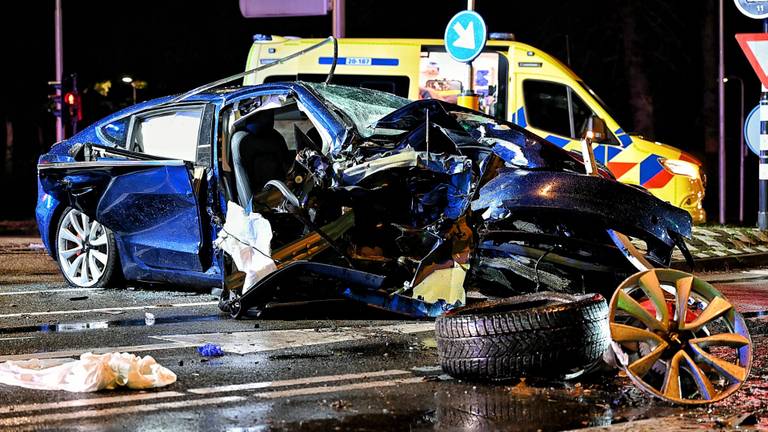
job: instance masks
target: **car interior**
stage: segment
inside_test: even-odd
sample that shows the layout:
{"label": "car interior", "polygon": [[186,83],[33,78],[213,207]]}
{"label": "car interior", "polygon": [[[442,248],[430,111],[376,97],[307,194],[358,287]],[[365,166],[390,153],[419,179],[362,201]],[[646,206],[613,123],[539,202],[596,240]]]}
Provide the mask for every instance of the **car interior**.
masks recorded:
{"label": "car interior", "polygon": [[295,99],[285,95],[276,96],[272,95],[239,102],[222,117],[229,134],[223,134],[222,153],[220,160],[228,199],[238,203],[244,209],[253,208],[252,201],[270,180],[277,180],[284,183],[294,181],[289,174],[294,164],[297,149],[306,146],[322,148],[322,138],[308,116],[302,112]]}

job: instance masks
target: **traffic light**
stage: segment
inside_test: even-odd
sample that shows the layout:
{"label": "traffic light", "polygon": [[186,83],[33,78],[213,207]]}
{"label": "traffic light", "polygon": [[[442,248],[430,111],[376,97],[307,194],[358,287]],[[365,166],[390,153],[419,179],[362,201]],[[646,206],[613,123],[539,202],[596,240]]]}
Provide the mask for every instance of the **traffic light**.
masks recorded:
{"label": "traffic light", "polygon": [[61,87],[61,83],[57,81],[49,81],[48,84],[51,88],[52,93],[48,94],[48,106],[47,110],[52,113],[56,117],[61,117],[61,109],[63,105],[60,94],[59,94]]}
{"label": "traffic light", "polygon": [[70,119],[76,119],[76,121],[82,121],[82,103],[80,95],[76,92],[68,92],[64,94],[63,100],[64,104],[68,107],[69,111],[69,115]]}

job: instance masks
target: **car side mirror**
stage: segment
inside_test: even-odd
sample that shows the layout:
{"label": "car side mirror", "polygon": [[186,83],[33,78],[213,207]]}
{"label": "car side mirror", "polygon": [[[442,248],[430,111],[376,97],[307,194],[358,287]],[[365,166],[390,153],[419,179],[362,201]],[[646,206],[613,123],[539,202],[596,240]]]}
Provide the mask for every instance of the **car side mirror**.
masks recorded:
{"label": "car side mirror", "polygon": [[604,142],[608,138],[607,127],[605,121],[596,115],[591,115],[587,120],[587,122],[582,138],[589,140],[592,143],[597,143]]}

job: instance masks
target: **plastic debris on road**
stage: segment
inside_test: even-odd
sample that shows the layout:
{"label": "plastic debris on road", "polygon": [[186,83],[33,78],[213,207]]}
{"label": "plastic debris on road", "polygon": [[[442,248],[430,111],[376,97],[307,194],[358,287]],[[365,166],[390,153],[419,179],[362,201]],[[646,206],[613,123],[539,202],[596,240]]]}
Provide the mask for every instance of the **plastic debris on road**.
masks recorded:
{"label": "plastic debris on road", "polygon": [[202,355],[207,357],[216,356],[224,356],[224,351],[219,346],[209,343],[204,345],[197,348],[198,352]]}
{"label": "plastic debris on road", "polygon": [[151,313],[147,312],[145,312],[145,325],[150,326],[154,325],[155,323],[155,315]]}
{"label": "plastic debris on road", "polygon": [[238,270],[243,271],[246,275],[243,289],[243,293],[261,279],[277,269],[275,263],[271,257],[271,249],[272,231],[270,222],[259,213],[248,213],[235,202],[228,202],[226,221],[214,245],[228,253],[232,258]]}
{"label": "plastic debris on road", "polygon": [[40,390],[62,390],[70,392],[92,392],[104,389],[112,390],[118,387],[126,387],[130,389],[144,389],[162,387],[174,383],[177,378],[175,373],[157,363],[153,357],[149,356],[140,357],[133,354],[114,352],[116,353],[99,354],[83,353],[79,360],[65,359],[35,359],[20,361],[7,361],[0,364],[0,383],[10,385]]}

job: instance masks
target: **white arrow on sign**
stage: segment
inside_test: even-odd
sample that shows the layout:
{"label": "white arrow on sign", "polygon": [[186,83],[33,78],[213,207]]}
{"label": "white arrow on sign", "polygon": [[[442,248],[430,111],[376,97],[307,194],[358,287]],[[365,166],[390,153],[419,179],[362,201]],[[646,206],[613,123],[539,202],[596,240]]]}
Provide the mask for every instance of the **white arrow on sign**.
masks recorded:
{"label": "white arrow on sign", "polygon": [[476,46],[475,42],[474,33],[474,23],[470,21],[465,29],[459,22],[456,22],[453,27],[454,31],[458,34],[458,39],[452,43],[454,47],[460,48],[464,48],[474,50]]}

